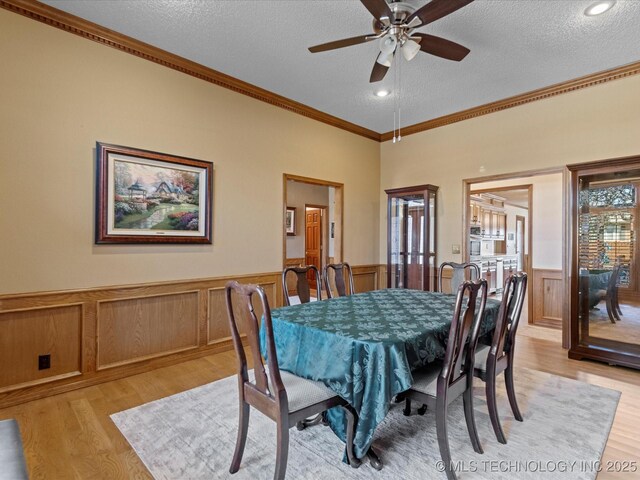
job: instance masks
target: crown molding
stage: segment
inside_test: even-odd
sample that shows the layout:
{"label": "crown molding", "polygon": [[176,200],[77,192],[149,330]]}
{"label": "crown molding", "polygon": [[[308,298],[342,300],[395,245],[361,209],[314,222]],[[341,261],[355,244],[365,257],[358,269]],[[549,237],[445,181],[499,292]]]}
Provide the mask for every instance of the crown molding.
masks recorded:
{"label": "crown molding", "polygon": [[10,11],[102,44],[181,72],[266,103],[376,141],[380,142],[380,133],[352,123],[256,86],[166,51],[101,26],[34,0],[0,0],[0,7]]}
{"label": "crown molding", "polygon": [[[142,58],[269,104],[379,142],[384,142],[393,139],[393,132],[379,133],[323,112],[184,58],[52,7],[34,0],[0,0],[0,7],[15,13]],[[500,100],[401,128],[403,136],[414,134],[507,109],[618,79],[640,74],[640,61],[588,75]]]}
{"label": "crown molding", "polygon": [[[606,70],[524,93],[501,100],[454,113],[402,128],[402,137],[488,114],[515,107],[536,101],[567,93],[619,79],[639,74],[640,70],[640,61]],[[393,131],[380,134],[380,141],[384,142],[393,139]]]}

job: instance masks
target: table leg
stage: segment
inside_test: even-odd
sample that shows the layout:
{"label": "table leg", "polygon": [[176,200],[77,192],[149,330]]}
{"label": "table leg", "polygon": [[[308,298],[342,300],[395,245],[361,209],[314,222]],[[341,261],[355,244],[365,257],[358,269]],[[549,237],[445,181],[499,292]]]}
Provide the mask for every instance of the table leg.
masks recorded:
{"label": "table leg", "polygon": [[371,466],[376,470],[380,471],[383,467],[383,464],[379,457],[373,448],[374,447],[370,447],[366,454]]}

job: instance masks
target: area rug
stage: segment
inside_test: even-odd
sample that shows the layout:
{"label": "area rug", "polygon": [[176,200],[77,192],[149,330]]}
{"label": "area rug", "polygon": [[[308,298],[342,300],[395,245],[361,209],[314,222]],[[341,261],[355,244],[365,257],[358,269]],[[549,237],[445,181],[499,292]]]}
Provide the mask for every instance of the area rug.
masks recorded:
{"label": "area rug", "polygon": [[[516,422],[509,407],[503,380],[499,379],[499,410],[508,445],[498,444],[492,429],[484,396],[484,384],[478,380],[474,393],[476,420],[485,454],[479,455],[473,451],[466,428],[461,399],[450,406],[448,421],[452,457],[459,479],[594,479],[616,411],[620,392],[528,369],[518,369],[515,376],[519,403],[525,422]],[[154,478],[176,480],[233,478],[240,480],[271,479],[274,473],[276,433],[274,422],[252,409],[247,443],[240,471],[232,476],[228,472],[235,445],[237,426],[237,385],[235,376],[215,382],[112,415],[112,419],[134,449]],[[444,479],[436,437],[434,412],[404,417],[400,404],[394,406],[377,430],[374,445],[384,463],[384,470],[376,471],[366,462],[357,470],[341,462],[344,446],[327,427],[317,426],[301,431],[291,430],[287,478],[298,480],[344,479]]]}

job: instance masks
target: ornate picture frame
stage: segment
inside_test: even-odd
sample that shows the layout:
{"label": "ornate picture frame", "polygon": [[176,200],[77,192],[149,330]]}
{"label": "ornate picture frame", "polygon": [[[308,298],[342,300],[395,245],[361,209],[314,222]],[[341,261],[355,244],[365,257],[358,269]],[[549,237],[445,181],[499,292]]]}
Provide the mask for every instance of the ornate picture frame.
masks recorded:
{"label": "ornate picture frame", "polygon": [[97,170],[96,191],[96,217],[95,244],[135,244],[139,243],[154,244],[212,244],[212,234],[213,163],[195,159],[129,147],[97,142],[96,147]]}

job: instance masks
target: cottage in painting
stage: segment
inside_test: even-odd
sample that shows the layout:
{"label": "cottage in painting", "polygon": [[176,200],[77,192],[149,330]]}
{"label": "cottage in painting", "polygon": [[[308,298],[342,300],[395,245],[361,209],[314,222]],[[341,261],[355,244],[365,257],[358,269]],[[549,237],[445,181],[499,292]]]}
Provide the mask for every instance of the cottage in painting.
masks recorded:
{"label": "cottage in painting", "polygon": [[173,198],[179,200],[184,200],[188,196],[182,187],[176,185],[169,181],[162,181],[157,185],[154,194],[163,198]]}

